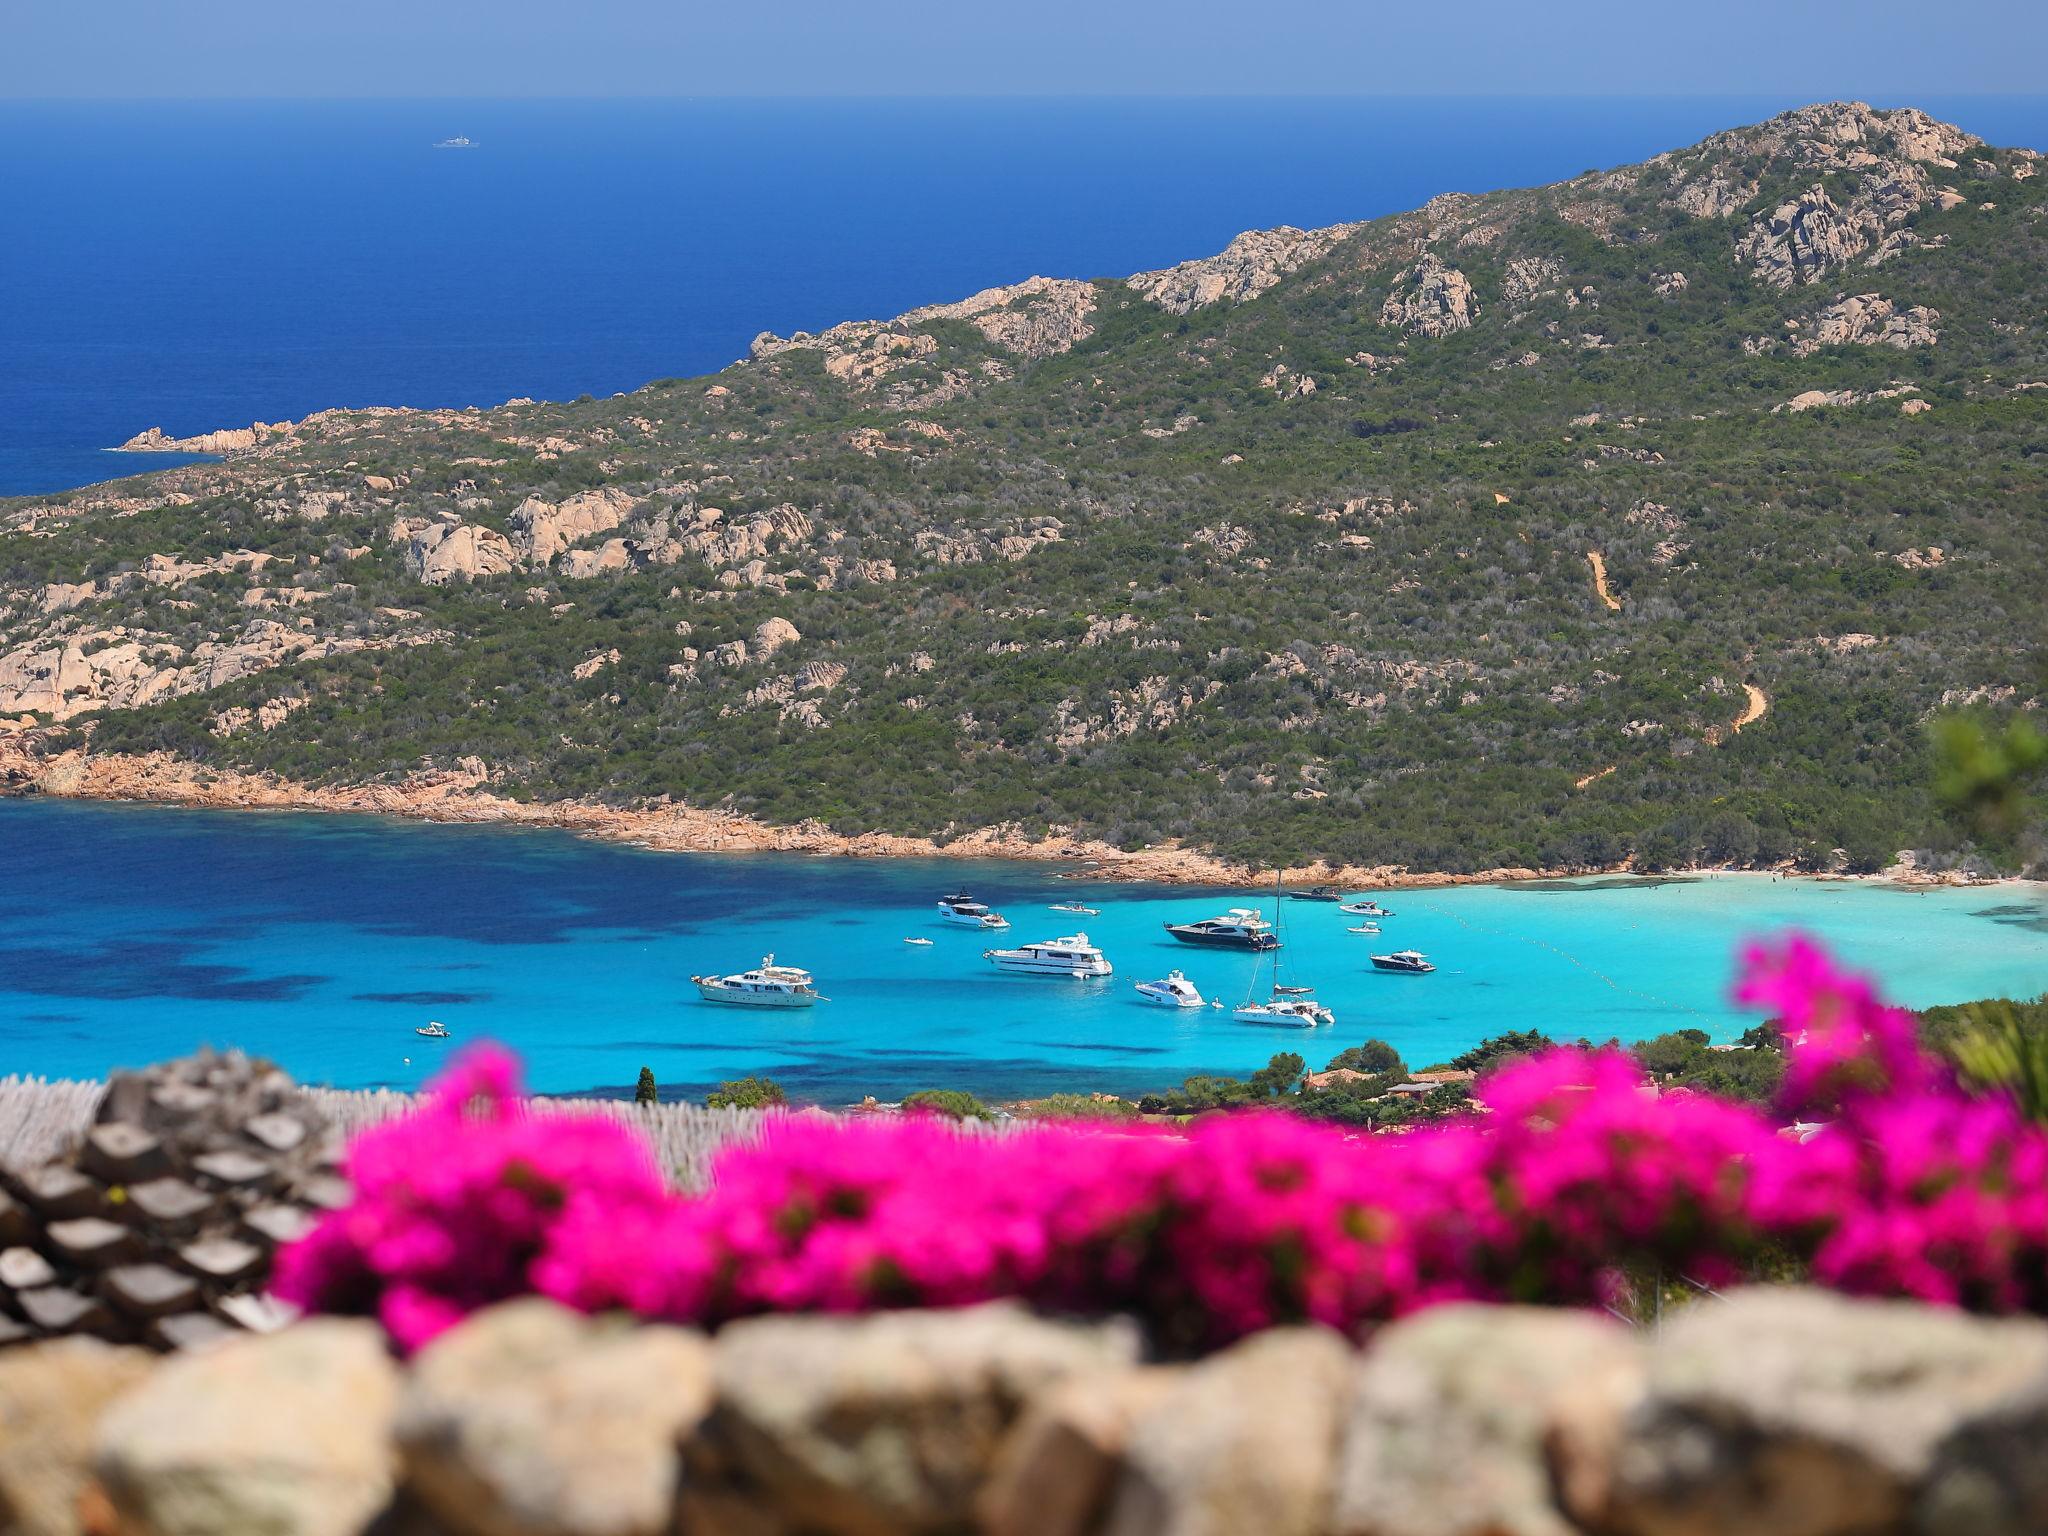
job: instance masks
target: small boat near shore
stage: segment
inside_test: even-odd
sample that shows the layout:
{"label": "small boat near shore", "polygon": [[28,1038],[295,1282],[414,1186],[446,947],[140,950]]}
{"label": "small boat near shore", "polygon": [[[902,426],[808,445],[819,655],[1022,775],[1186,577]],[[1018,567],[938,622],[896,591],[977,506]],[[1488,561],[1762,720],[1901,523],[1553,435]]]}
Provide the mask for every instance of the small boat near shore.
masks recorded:
{"label": "small boat near shore", "polygon": [[1199,991],[1178,969],[1174,969],[1163,979],[1136,983],[1135,989],[1146,1002],[1156,1005],[1177,1008],[1200,1008],[1206,1005]]}
{"label": "small boat near shore", "polygon": [[798,967],[776,964],[773,953],[764,957],[759,967],[727,976],[703,975],[690,977],[703,999],[715,1003],[784,1009],[807,1008],[826,1000],[817,991],[811,973]]}
{"label": "small boat near shore", "polygon": [[1340,888],[1326,884],[1319,884],[1304,888],[1290,889],[1285,892],[1286,897],[1292,900],[1331,903],[1341,903],[1344,898],[1344,893]]}
{"label": "small boat near shore", "polygon": [[1339,911],[1348,915],[1377,918],[1387,918],[1395,915],[1392,911],[1383,907],[1374,900],[1366,899],[1340,904]]}
{"label": "small boat near shore", "polygon": [[1065,901],[1048,905],[1048,910],[1073,915],[1090,917],[1101,916],[1100,909],[1088,906],[1077,901]]}
{"label": "small boat near shore", "polygon": [[989,949],[983,954],[997,969],[1019,973],[1079,979],[1097,979],[1111,975],[1113,967],[1099,948],[1090,943],[1085,932],[1007,949]]}
{"label": "small boat near shore", "polygon": [[1167,932],[1180,942],[1206,946],[1262,951],[1277,949],[1281,943],[1270,924],[1257,909],[1233,908],[1224,914],[1192,923],[1163,925]]}
{"label": "small boat near shore", "polygon": [[1376,922],[1369,921],[1355,925],[1348,926],[1346,931],[1353,934],[1366,935],[1379,935],[1382,931],[1380,925]]}
{"label": "small boat near shore", "polygon": [[451,1037],[451,1033],[445,1025],[439,1021],[430,1021],[426,1026],[416,1027],[415,1032],[418,1036],[433,1039],[445,1039]]}
{"label": "small boat near shore", "polygon": [[904,939],[905,945],[928,947],[932,946],[933,941],[928,938],[912,936]]}
{"label": "small boat near shore", "polygon": [[1399,973],[1422,974],[1432,972],[1437,968],[1422,953],[1411,949],[1383,955],[1371,956],[1372,964],[1380,970]]}

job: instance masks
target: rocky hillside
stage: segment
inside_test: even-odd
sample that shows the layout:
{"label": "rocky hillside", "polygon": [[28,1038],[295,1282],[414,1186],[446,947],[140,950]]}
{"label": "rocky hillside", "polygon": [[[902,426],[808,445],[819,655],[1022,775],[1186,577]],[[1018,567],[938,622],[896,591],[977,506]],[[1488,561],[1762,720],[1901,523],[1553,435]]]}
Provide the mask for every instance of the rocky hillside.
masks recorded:
{"label": "rocky hillside", "polygon": [[[611,398],[461,411],[353,410],[207,435],[226,460],[0,508],[0,713],[19,723],[10,757],[152,752],[324,786],[390,784],[455,771],[509,799],[683,802],[855,834],[1070,828],[1125,844],[1176,839],[1245,856],[1446,868],[1769,859],[1842,847],[1866,863],[1937,836],[1924,788],[1924,721],[1944,703],[2033,704],[2048,466],[2048,177],[2034,152],[1993,148],[1922,113],[1837,104],[1808,108],[1634,165],[1539,189],[1440,197],[1411,214],[1324,229],[1247,232],[1216,255],[1120,280],[1033,279],[896,317],[757,341],[729,370]],[[131,448],[182,446],[146,431]]]}

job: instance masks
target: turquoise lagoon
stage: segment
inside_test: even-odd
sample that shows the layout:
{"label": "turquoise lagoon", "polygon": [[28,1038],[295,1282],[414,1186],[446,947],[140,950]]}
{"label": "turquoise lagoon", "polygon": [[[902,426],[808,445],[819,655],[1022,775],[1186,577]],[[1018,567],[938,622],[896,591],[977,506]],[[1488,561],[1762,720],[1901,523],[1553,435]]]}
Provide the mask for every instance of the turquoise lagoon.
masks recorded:
{"label": "turquoise lagoon", "polygon": [[[1882,885],[1731,875],[1667,882],[1607,879],[1382,894],[1396,913],[1379,939],[1350,935],[1334,906],[1286,903],[1289,979],[1313,983],[1339,1022],[1316,1032],[1245,1027],[1212,1010],[1177,1012],[1141,1004],[1131,986],[1179,965],[1207,994],[1238,1002],[1251,980],[1252,957],[1176,945],[1160,926],[1262,899],[1258,894],[1059,880],[1055,865],[662,854],[536,830],[423,825],[372,818],[0,801],[0,1072],[88,1076],[212,1043],[270,1055],[307,1082],[415,1088],[450,1049],[413,1031],[436,1017],[461,1041],[494,1038],[517,1048],[543,1091],[628,1093],[642,1064],[677,1095],[738,1075],[771,1073],[801,1098],[833,1103],[927,1086],[965,1086],[999,1099],[1063,1090],[1145,1091],[1200,1071],[1243,1073],[1288,1048],[1319,1064],[1344,1046],[1381,1036],[1419,1067],[1505,1029],[1537,1027],[1561,1038],[1633,1039],[1692,1025],[1729,1040],[1753,1021],[1726,998],[1735,955],[1745,939],[1803,928],[1880,977],[1891,997],[1912,1005],[2048,990],[2048,907],[2017,885],[1915,893]],[[964,886],[1013,919],[1007,943],[1085,930],[1117,967],[1098,984],[997,975],[980,956],[988,937],[937,921],[934,899]],[[750,1011],[699,1002],[688,976],[748,967],[766,953],[813,970],[830,1002],[805,1012]],[[1398,946],[1425,950],[1441,968],[1426,978],[1375,973],[1368,953]],[[1077,920],[1047,907],[1077,897],[1103,911]]]}

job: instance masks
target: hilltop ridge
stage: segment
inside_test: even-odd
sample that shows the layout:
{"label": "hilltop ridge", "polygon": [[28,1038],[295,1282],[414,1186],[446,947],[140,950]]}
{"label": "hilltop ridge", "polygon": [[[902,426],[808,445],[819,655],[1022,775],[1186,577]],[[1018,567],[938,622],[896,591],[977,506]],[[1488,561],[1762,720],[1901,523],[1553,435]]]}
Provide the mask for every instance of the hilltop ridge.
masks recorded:
{"label": "hilltop ridge", "polygon": [[[2048,410],[2041,157],[1991,145],[1918,111],[1833,102],[1549,187],[1441,195],[1413,212],[1324,228],[1246,231],[1216,253],[1125,278],[1034,277],[893,317],[756,341],[731,368],[606,399],[465,410],[336,411],[207,436],[227,460],[0,507],[0,712],[32,732],[38,761],[78,745],[346,790],[441,780],[463,762],[479,794],[631,807],[672,801],[776,824],[815,821],[844,836],[1073,835],[1123,846],[1171,841],[1242,857],[1449,870],[1850,856],[1864,865],[1942,836],[1922,790],[1921,721],[1942,705],[2038,703],[2026,648],[2044,624],[2036,565]],[[145,432],[128,447],[196,446]]]}

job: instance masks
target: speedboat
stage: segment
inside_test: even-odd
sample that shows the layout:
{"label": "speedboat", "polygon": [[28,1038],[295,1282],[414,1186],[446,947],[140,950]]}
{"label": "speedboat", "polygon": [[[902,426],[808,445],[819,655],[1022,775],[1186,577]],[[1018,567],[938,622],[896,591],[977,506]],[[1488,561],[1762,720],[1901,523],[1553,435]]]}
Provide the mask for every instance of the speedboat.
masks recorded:
{"label": "speedboat", "polygon": [[965,926],[986,930],[1005,930],[1009,925],[1007,920],[984,904],[962,892],[940,898],[937,904],[941,916],[946,921]]}
{"label": "speedboat", "polygon": [[703,975],[691,977],[704,1000],[719,1003],[776,1008],[807,1008],[824,999],[816,990],[811,973],[798,967],[777,965],[772,954],[765,956],[759,967],[727,976]]}
{"label": "speedboat", "polygon": [[1049,905],[1048,910],[1073,915],[1092,917],[1100,915],[1100,910],[1075,901],[1066,901]]}
{"label": "speedboat", "polygon": [[1406,950],[1384,955],[1375,955],[1371,957],[1373,965],[1382,970],[1414,974],[1433,972],[1436,968],[1420,951]]}
{"label": "speedboat", "polygon": [[1085,933],[1025,945],[1012,949],[989,949],[983,954],[997,969],[1030,974],[1069,977],[1073,979],[1094,979],[1109,976],[1113,968],[1100,949],[1090,943]]}
{"label": "speedboat", "polygon": [[447,150],[458,150],[471,149],[477,147],[477,142],[465,136],[457,136],[452,138],[438,141],[432,146],[436,149]]}
{"label": "speedboat", "polygon": [[905,937],[904,943],[908,945],[929,947],[934,942],[927,937]]}
{"label": "speedboat", "polygon": [[1335,1024],[1334,1012],[1326,1006],[1309,997],[1276,995],[1265,1002],[1249,1002],[1234,1010],[1232,1016],[1238,1023],[1308,1028]]}
{"label": "speedboat", "polygon": [[1179,1008],[1198,1008],[1204,1006],[1204,1001],[1196,987],[1177,969],[1173,969],[1165,979],[1136,983],[1136,990],[1145,1001],[1156,1005]]}
{"label": "speedboat", "polygon": [[1320,884],[1309,887],[1289,890],[1285,893],[1289,899],[1307,901],[1337,903],[1342,901],[1343,893],[1340,888],[1326,884]]}
{"label": "speedboat", "polygon": [[451,1033],[445,1025],[438,1021],[430,1021],[426,1026],[416,1027],[415,1032],[418,1036],[435,1039],[441,1039],[450,1038]]}
{"label": "speedboat", "polygon": [[1164,924],[1166,930],[1182,943],[1262,951],[1277,949],[1281,943],[1269,922],[1255,909],[1234,908],[1222,915],[1184,924]]}
{"label": "speedboat", "polygon": [[1368,899],[1341,904],[1339,908],[1340,912],[1349,915],[1378,918],[1395,916],[1393,912],[1384,908],[1374,900]]}
{"label": "speedboat", "polygon": [[1379,935],[1382,930],[1377,922],[1370,921],[1347,927],[1347,931],[1354,934],[1367,935]]}

